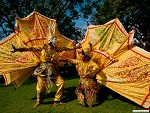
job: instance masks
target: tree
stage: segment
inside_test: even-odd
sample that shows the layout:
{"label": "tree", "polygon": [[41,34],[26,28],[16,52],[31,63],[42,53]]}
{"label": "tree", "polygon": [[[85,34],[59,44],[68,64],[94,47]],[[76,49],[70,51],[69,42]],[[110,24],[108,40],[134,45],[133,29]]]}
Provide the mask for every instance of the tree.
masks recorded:
{"label": "tree", "polygon": [[[97,5],[96,6],[96,11],[92,13],[92,20],[91,18],[92,23],[97,25],[98,24],[103,24],[107,22],[112,19],[114,19],[117,15],[119,19],[123,24],[128,32],[135,27],[137,28],[135,35],[136,39],[140,42],[141,42],[142,46],[140,45],[138,46],[140,46],[149,51],[150,51],[148,44],[150,44],[150,33],[149,35],[150,29],[149,31],[150,25],[150,5],[149,7],[150,1],[148,0],[96,0],[95,3],[99,4]],[[146,45],[147,46],[143,46],[143,43],[145,43]]]}
{"label": "tree", "polygon": [[[85,0],[79,0],[78,1],[74,0],[14,0],[12,3],[12,0],[1,0],[0,3],[1,10],[0,11],[0,19],[1,17],[0,24],[0,39],[4,38],[10,34],[14,30],[15,18],[16,17],[23,18],[30,14],[34,9],[35,8],[37,12],[38,12],[50,18],[55,19],[57,20],[58,28],[61,33],[62,34],[71,39],[77,40],[75,41],[77,42],[79,37],[80,39],[81,37],[81,30],[80,32],[78,27],[77,29],[75,26],[75,20],[79,18],[82,15],[79,15],[80,12],[88,9],[82,8],[88,3],[83,1]],[[92,13],[87,14],[83,14],[87,17]],[[86,0],[86,1],[90,1],[88,0]]]}

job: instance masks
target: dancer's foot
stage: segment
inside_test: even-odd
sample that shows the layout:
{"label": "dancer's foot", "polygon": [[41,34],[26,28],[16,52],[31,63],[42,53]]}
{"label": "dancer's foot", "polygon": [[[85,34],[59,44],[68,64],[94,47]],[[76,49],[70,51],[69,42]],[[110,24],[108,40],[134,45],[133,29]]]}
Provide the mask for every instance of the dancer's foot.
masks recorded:
{"label": "dancer's foot", "polygon": [[65,103],[61,101],[55,101],[53,105],[55,106],[53,107],[60,105],[64,105]]}
{"label": "dancer's foot", "polygon": [[34,108],[38,107],[41,103],[40,102],[36,102],[36,105],[35,103]]}
{"label": "dancer's foot", "polygon": [[86,106],[84,101],[79,101],[79,104],[83,106]]}

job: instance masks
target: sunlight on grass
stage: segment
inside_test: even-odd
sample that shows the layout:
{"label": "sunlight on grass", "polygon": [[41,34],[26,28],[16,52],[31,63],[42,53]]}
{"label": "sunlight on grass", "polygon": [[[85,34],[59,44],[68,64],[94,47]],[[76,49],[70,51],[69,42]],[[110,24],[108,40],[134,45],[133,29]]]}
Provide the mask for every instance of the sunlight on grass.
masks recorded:
{"label": "sunlight on grass", "polygon": [[53,100],[55,93],[55,87],[53,87],[51,92],[49,94],[47,93],[45,94],[45,98],[44,103],[37,108],[33,108],[33,107],[36,102],[36,80],[34,79],[27,80],[20,88],[14,91],[14,85],[12,84],[6,87],[3,86],[3,84],[0,84],[0,101],[1,99],[0,106],[0,112],[3,113],[51,113],[132,113],[132,110],[141,110],[145,109],[118,94],[109,89],[102,85],[101,84],[100,99],[100,103],[98,106],[92,107],[84,107],[78,104],[78,102],[74,93],[74,91],[78,83],[79,78],[77,77],[70,77],[64,79],[65,81],[65,88],[64,90],[63,101],[67,103],[64,105],[54,107],[53,104]]}

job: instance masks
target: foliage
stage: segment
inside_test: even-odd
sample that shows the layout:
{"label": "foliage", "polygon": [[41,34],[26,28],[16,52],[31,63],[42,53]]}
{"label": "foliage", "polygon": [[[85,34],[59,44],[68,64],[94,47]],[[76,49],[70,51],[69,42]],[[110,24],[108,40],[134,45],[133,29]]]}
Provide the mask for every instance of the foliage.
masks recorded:
{"label": "foliage", "polygon": [[[86,3],[85,0],[77,0],[79,1],[73,0],[14,0],[12,3],[12,0],[1,0],[0,3],[1,10],[0,11],[0,19],[1,17],[0,24],[0,37],[1,39],[4,38],[14,31],[15,17],[23,18],[27,16],[35,9],[36,9],[36,11],[47,17],[58,20],[57,21],[57,22],[60,33],[66,36],[71,39],[75,39],[75,41],[76,41],[81,38],[81,30],[80,32],[78,27],[77,29],[75,26],[75,20],[77,20],[81,15],[78,14],[82,11],[80,10],[88,10],[83,8],[82,9],[82,4],[84,4],[83,7]],[[90,13],[88,14],[87,12],[86,16],[87,18]]]}
{"label": "foliage", "polygon": [[36,8],[37,11],[42,14],[50,18],[57,19],[58,27],[60,32],[64,35],[71,39],[75,39],[75,42],[79,42],[83,37],[84,32],[85,34],[85,29],[79,28],[80,27],[75,27],[75,23],[77,19],[81,18],[89,24],[88,22],[91,22],[91,24],[98,25],[103,24],[113,19],[117,16],[119,19],[123,24],[128,32],[132,30],[135,26],[137,29],[135,35],[135,36],[138,41],[138,45],[143,48],[149,51],[150,51],[150,36],[149,32],[150,22],[150,7],[149,5],[150,1],[148,0],[115,0],[77,0],[79,1],[73,0],[14,0],[12,3],[12,0],[1,0],[0,3],[1,10],[0,11],[0,39],[4,38],[9,35],[13,31],[15,22],[15,17],[17,17],[22,18],[27,16]]}
{"label": "foliage", "polygon": [[79,113],[77,112],[84,113],[88,113],[86,112],[93,113],[132,113],[132,110],[143,110],[145,109],[141,107],[127,99],[123,97],[102,85],[99,87],[101,87],[100,94],[100,103],[98,106],[92,107],[84,107],[78,104],[78,102],[76,96],[74,92],[78,84],[78,80],[79,80],[78,76],[74,76],[63,79],[65,80],[65,87],[64,92],[63,99],[66,104],[64,105],[54,107],[53,104],[53,100],[55,93],[55,87],[53,87],[51,92],[50,93],[46,93],[45,96],[44,104],[41,105],[37,108],[33,108],[33,107],[36,102],[36,88],[35,90],[36,84],[36,79],[30,79],[25,82],[20,88],[15,91],[13,90],[14,86],[15,85],[10,84],[9,86],[5,87],[3,87],[1,83],[0,85],[0,90],[1,94],[0,99],[1,100],[0,105],[0,111],[3,113],[37,113],[41,112],[48,113]]}
{"label": "foliage", "polygon": [[[137,28],[135,36],[138,41],[142,43],[138,43],[143,45],[138,45],[140,46],[147,50],[150,51],[150,48],[145,48],[143,47],[146,47],[142,44],[148,42],[148,44],[150,44],[150,34],[149,36],[150,29],[149,31],[150,25],[150,5],[149,7],[150,1],[148,0],[111,0],[95,0],[96,10],[92,15],[92,23],[96,25],[99,24],[97,25],[103,24],[113,19],[117,16],[119,19],[123,24],[128,32],[132,30],[135,26]],[[149,45],[146,45],[147,46],[149,46],[150,47]]]}

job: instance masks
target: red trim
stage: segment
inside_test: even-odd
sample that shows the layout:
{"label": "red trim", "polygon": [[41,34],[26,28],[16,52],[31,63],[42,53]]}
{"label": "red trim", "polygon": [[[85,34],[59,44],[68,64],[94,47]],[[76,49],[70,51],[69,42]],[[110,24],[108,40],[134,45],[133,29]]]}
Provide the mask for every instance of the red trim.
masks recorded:
{"label": "red trim", "polygon": [[[115,21],[107,24],[104,24],[99,26],[93,26],[93,27],[90,27],[90,28],[88,27],[88,29],[94,29],[94,28],[103,27],[103,26],[108,26],[112,24],[116,24],[117,27],[123,33],[124,36],[126,36],[125,32],[121,29],[121,27],[117,24],[117,22],[114,20]],[[85,39],[82,40],[81,43],[84,43],[86,40],[87,39],[88,33],[90,32],[87,30],[86,36],[85,36]],[[129,48],[129,45],[128,45],[128,48]],[[129,41],[128,41],[129,42]],[[129,44],[129,43],[128,43]]]}
{"label": "red trim", "polygon": [[[33,52],[40,59],[40,56],[39,55],[37,55],[37,53]],[[39,54],[39,53],[38,54]]]}
{"label": "red trim", "polygon": [[25,43],[25,45],[30,42],[37,40],[46,40],[48,38],[44,37],[36,37],[38,38],[33,38],[31,41],[30,38],[27,42],[23,42]]}
{"label": "red trim", "polygon": [[121,32],[126,36],[127,35],[123,32],[125,31],[122,31],[122,30],[116,22],[114,22],[118,27]]}
{"label": "red trim", "polygon": [[15,90],[18,88],[14,80],[13,84],[14,82],[15,87],[14,91]]}
{"label": "red trim", "polygon": [[130,47],[129,49],[130,42],[129,37],[130,37],[129,35],[127,44],[128,48],[129,51]]}
{"label": "red trim", "polygon": [[[41,20],[37,14],[38,22],[39,22],[41,27],[44,28],[42,25],[42,21],[41,23],[42,18]],[[47,33],[43,32],[44,36],[46,36],[46,34]]]}
{"label": "red trim", "polygon": [[18,24],[18,32],[19,34],[20,27]]}
{"label": "red trim", "polygon": [[33,12],[38,15],[39,15],[44,18],[50,19],[52,21],[56,22],[56,20],[55,19],[51,19],[35,11]]}
{"label": "red trim", "polygon": [[102,53],[97,51],[92,51],[95,52],[104,56],[105,56],[108,60],[113,61],[115,60],[111,60],[110,57],[109,57]]}
{"label": "red trim", "polygon": [[4,86],[7,86],[8,85],[8,81],[5,74],[3,74],[4,80],[5,78],[5,82]]}
{"label": "red trim", "polygon": [[116,23],[115,21],[111,23],[98,26],[95,26],[87,29],[91,29],[104,26],[107,26],[111,24],[116,24],[119,30],[126,36],[125,32],[123,31],[117,23],[117,21]]}
{"label": "red trim", "polygon": [[150,84],[149,86],[149,91],[147,95],[143,101],[141,105],[142,107],[150,95]]}
{"label": "red trim", "polygon": [[44,18],[49,19],[56,22],[56,20],[55,19],[51,19],[35,11],[34,11],[27,16],[28,17],[20,18],[16,18],[22,20],[26,20],[30,17],[36,14],[37,15],[39,15]]}
{"label": "red trim", "polygon": [[[14,38],[17,34],[15,32],[14,36],[10,37],[9,36],[5,38],[7,39],[4,39],[1,43],[0,41],[0,45],[2,45],[8,41]],[[12,35],[13,35],[13,34],[12,33]]]}
{"label": "red trim", "polygon": [[132,49],[130,49],[131,51],[147,59],[150,60],[150,58],[147,57],[137,52]]}
{"label": "red trim", "polygon": [[[69,39],[63,35],[61,35],[62,34],[58,31],[57,27],[56,29],[58,33],[58,34],[62,36],[62,38],[67,40],[68,41],[73,42],[71,41],[73,40]],[[47,18],[48,17],[44,17],[46,16],[40,14],[36,12],[37,14],[43,17]],[[57,21],[54,19],[50,19],[50,21],[52,21],[56,22]],[[41,21],[39,21],[41,26],[42,26]],[[39,20],[40,20],[38,16],[37,15],[38,19]],[[58,23],[54,23],[56,24]],[[50,18],[48,18],[48,19],[49,19]],[[46,35],[46,34],[45,33],[45,35]]]}
{"label": "red trim", "polygon": [[146,108],[147,111],[148,109],[150,113],[150,108]]}

